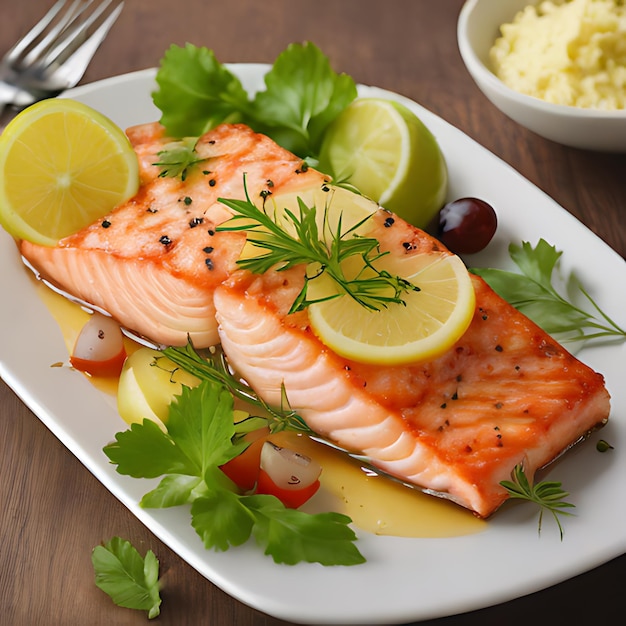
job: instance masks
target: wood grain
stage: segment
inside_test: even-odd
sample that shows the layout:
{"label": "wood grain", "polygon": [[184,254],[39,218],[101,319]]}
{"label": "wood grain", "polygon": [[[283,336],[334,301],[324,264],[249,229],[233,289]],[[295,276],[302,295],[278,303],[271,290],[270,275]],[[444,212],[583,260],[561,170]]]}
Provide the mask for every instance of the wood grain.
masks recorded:
{"label": "wood grain", "polygon": [[[217,2],[201,0],[128,0],[120,19],[90,65],[83,83],[157,65],[168,45],[188,42],[213,48],[220,60],[227,62],[270,62],[292,41],[313,40],[330,58],[334,68],[350,74],[359,82],[391,89],[419,102],[488,148],[556,200],[624,257],[626,253],[626,155],[585,152],[546,141],[507,119],[484,98],[465,71],[456,46],[456,21],[462,0],[386,0],[318,0],[309,3],[280,0]],[[92,547],[116,534],[127,538],[141,550],[152,549],[159,557],[166,579],[159,625],[274,626],[283,623],[240,604],[213,586],[161,543],[118,502],[2,383],[0,396],[0,623],[15,626],[118,625],[146,624],[145,614],[117,608],[94,585],[90,557]],[[626,578],[625,556],[551,589],[488,609],[428,622],[434,626],[462,626],[500,624],[525,625],[538,619],[555,623],[620,623],[624,620],[623,582]],[[44,13],[53,0],[0,1],[0,55]],[[36,352],[36,346],[24,346],[25,350]]]}

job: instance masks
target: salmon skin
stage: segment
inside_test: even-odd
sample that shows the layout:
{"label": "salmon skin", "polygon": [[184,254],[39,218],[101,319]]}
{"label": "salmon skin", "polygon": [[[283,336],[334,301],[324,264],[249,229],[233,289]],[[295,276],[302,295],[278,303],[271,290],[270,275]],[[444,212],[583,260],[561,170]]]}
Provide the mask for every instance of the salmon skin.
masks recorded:
{"label": "salmon skin", "polygon": [[[592,371],[496,294],[479,277],[472,277],[477,304],[469,329],[449,351],[434,360],[403,366],[370,366],[346,360],[324,346],[311,330],[306,311],[287,313],[304,282],[304,268],[254,275],[235,266],[246,239],[241,232],[216,232],[215,227],[232,215],[217,198],[245,199],[244,174],[250,197],[306,193],[326,184],[325,178],[268,138],[240,125],[222,125],[203,136],[195,149],[204,160],[185,179],[160,177],[159,154],[170,141],[158,124],[146,124],[127,131],[140,160],[142,182],[139,194],[104,218],[50,248],[20,241],[22,257],[46,280],[66,292],[113,315],[123,326],[159,345],[183,345],[190,339],[197,349],[221,343],[231,365],[267,403],[279,405],[283,386],[291,407],[303,417],[312,430],[350,451],[368,456],[373,465],[428,492],[451,499],[481,517],[489,517],[508,497],[499,482],[509,478],[514,467],[521,462],[529,478],[609,418],[610,400],[601,375]],[[369,222],[382,251],[402,256],[426,252],[451,253],[433,237],[380,209]]]}
{"label": "salmon skin", "polygon": [[218,340],[213,291],[234,269],[245,239],[244,233],[214,232],[217,225],[230,217],[231,213],[217,201],[218,197],[244,199],[244,174],[249,193],[255,197],[262,193],[280,192],[323,183],[324,177],[313,169],[303,168],[301,159],[244,125],[223,125],[204,135],[196,146],[196,152],[204,161],[193,168],[185,179],[160,176],[159,154],[172,140],[164,136],[163,127],[156,123],[130,128],[127,133],[139,158],[141,182],[138,194],[106,216],[79,232],[63,239],[54,247],[43,247],[23,240],[19,245],[22,255],[41,277],[60,290],[113,316],[127,329],[159,345],[184,345],[189,337],[198,348],[214,345]]}
{"label": "salmon skin", "polygon": [[[365,365],[342,358],[323,345],[310,328],[306,312],[288,314],[289,307],[304,282],[302,269],[270,273],[259,275],[237,272],[217,288],[215,298],[221,343],[230,363],[267,403],[278,405],[284,387],[289,404],[313,430],[348,450],[368,456],[372,464],[397,478],[454,501],[486,519],[508,498],[500,482],[510,478],[514,466],[522,463],[528,479],[590,432],[606,423],[611,403],[602,376],[579,361],[531,321],[497,295],[480,277],[472,276],[477,302],[472,322],[462,338],[446,353],[432,361],[404,366]],[[374,228],[383,249],[392,254],[417,254],[430,249],[441,250],[441,243],[396,218],[389,229],[388,214],[381,211]]]}

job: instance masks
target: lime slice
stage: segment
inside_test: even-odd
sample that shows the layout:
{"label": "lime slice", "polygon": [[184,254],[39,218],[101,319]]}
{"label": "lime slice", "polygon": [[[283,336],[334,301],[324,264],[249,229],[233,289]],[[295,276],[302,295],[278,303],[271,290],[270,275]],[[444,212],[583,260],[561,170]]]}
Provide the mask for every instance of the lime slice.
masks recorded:
{"label": "lime slice", "polygon": [[[419,291],[408,291],[402,297],[405,304],[392,304],[377,311],[370,311],[345,295],[309,306],[309,317],[313,330],[323,343],[345,358],[366,363],[397,365],[432,359],[448,350],[465,332],[473,317],[475,306],[475,296],[470,276],[460,257],[444,252],[434,252],[395,257],[389,254],[376,261],[376,268],[402,277],[419,287]],[[318,287],[320,295],[329,295],[333,287],[329,279],[326,285]]]}
{"label": "lime slice", "polygon": [[348,183],[354,186],[362,193],[417,227],[425,228],[444,203],[447,191],[448,177],[446,162],[436,139],[418,117],[405,106],[394,101],[377,98],[362,98],[354,101],[343,111],[327,130],[320,152],[319,168],[333,177],[335,183]]}
{"label": "lime slice", "polygon": [[67,99],[49,99],[35,104],[21,112],[9,123],[0,137],[0,224],[14,237],[45,245],[54,245],[61,239],[90,224],[136,193],[139,185],[139,174],[137,157],[125,133],[102,114],[79,102]]}

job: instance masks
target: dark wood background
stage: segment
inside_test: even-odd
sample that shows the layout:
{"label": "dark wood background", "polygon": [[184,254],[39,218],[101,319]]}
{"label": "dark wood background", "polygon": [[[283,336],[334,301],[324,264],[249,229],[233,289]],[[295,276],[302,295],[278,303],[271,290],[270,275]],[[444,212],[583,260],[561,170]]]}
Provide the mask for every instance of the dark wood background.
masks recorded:
{"label": "dark wood background", "polygon": [[[412,98],[456,126],[501,157],[586,224],[621,255],[626,255],[626,155],[579,151],[544,140],[507,119],[481,95],[464,68],[456,44],[456,21],[463,0],[317,0],[308,3],[283,0],[127,0],[123,14],[92,62],[83,83],[156,65],[169,45],[189,42],[213,48],[223,62],[271,62],[290,42],[308,40],[317,44],[330,58],[335,69],[351,74],[358,82],[380,86]],[[167,574],[161,615],[156,622],[161,625],[274,626],[284,623],[246,607],[217,589],[162,544],[111,495],[4,385],[0,385],[0,624],[27,626],[146,624],[145,614],[115,607],[94,585],[89,553],[95,545],[117,534],[130,540],[142,551],[153,548]],[[523,625],[530,623],[624,623],[625,555],[595,570],[547,590],[499,606],[429,622],[432,626]],[[53,0],[0,0],[0,55],[53,4]]]}

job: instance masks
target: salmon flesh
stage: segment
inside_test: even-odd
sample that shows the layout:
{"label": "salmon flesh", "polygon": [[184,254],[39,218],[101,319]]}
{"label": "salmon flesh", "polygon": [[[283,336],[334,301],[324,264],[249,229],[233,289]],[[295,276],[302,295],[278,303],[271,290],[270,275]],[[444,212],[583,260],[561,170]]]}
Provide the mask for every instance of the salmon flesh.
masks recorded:
{"label": "salmon flesh", "polygon": [[126,328],[160,345],[185,345],[189,337],[198,349],[218,343],[213,296],[215,288],[233,271],[245,240],[244,233],[215,232],[216,226],[232,215],[217,201],[219,197],[244,198],[244,173],[248,190],[252,196],[321,184],[323,176],[314,170],[303,168],[301,159],[243,125],[221,126],[202,137],[196,146],[196,152],[204,161],[193,168],[185,179],[160,176],[159,154],[173,141],[165,136],[162,127],[156,123],[132,127],[127,133],[139,158],[141,185],[137,195],[92,225],[60,241],[56,247],[42,247],[23,240],[20,245],[22,255],[41,277],[62,291],[111,314]]}
{"label": "salmon flesh", "polygon": [[[196,150],[204,160],[183,179],[159,177],[158,154],[169,142],[158,123],[132,128],[128,132],[139,158],[142,180],[139,194],[102,219],[50,248],[20,241],[22,256],[48,281],[76,297],[105,310],[126,327],[160,345],[184,345],[189,337],[198,349],[220,343],[231,365],[267,403],[279,405],[283,386],[290,405],[314,431],[347,450],[367,456],[373,465],[405,482],[450,499],[486,519],[508,498],[500,482],[510,478],[514,466],[522,463],[528,479],[593,430],[607,423],[611,403],[602,375],[590,369],[499,296],[480,277],[472,276],[477,303],[470,327],[451,349],[434,360],[401,366],[365,365],[340,357],[322,343],[311,330],[306,311],[288,313],[304,282],[304,267],[256,275],[237,268],[236,263],[245,243],[244,233],[215,231],[216,226],[232,215],[218,197],[244,199],[244,174],[250,197],[309,190],[327,183],[323,176],[266,137],[240,125],[223,125],[202,136]],[[449,252],[434,238],[380,208],[371,220],[371,233],[391,255],[418,254],[427,251]]]}

